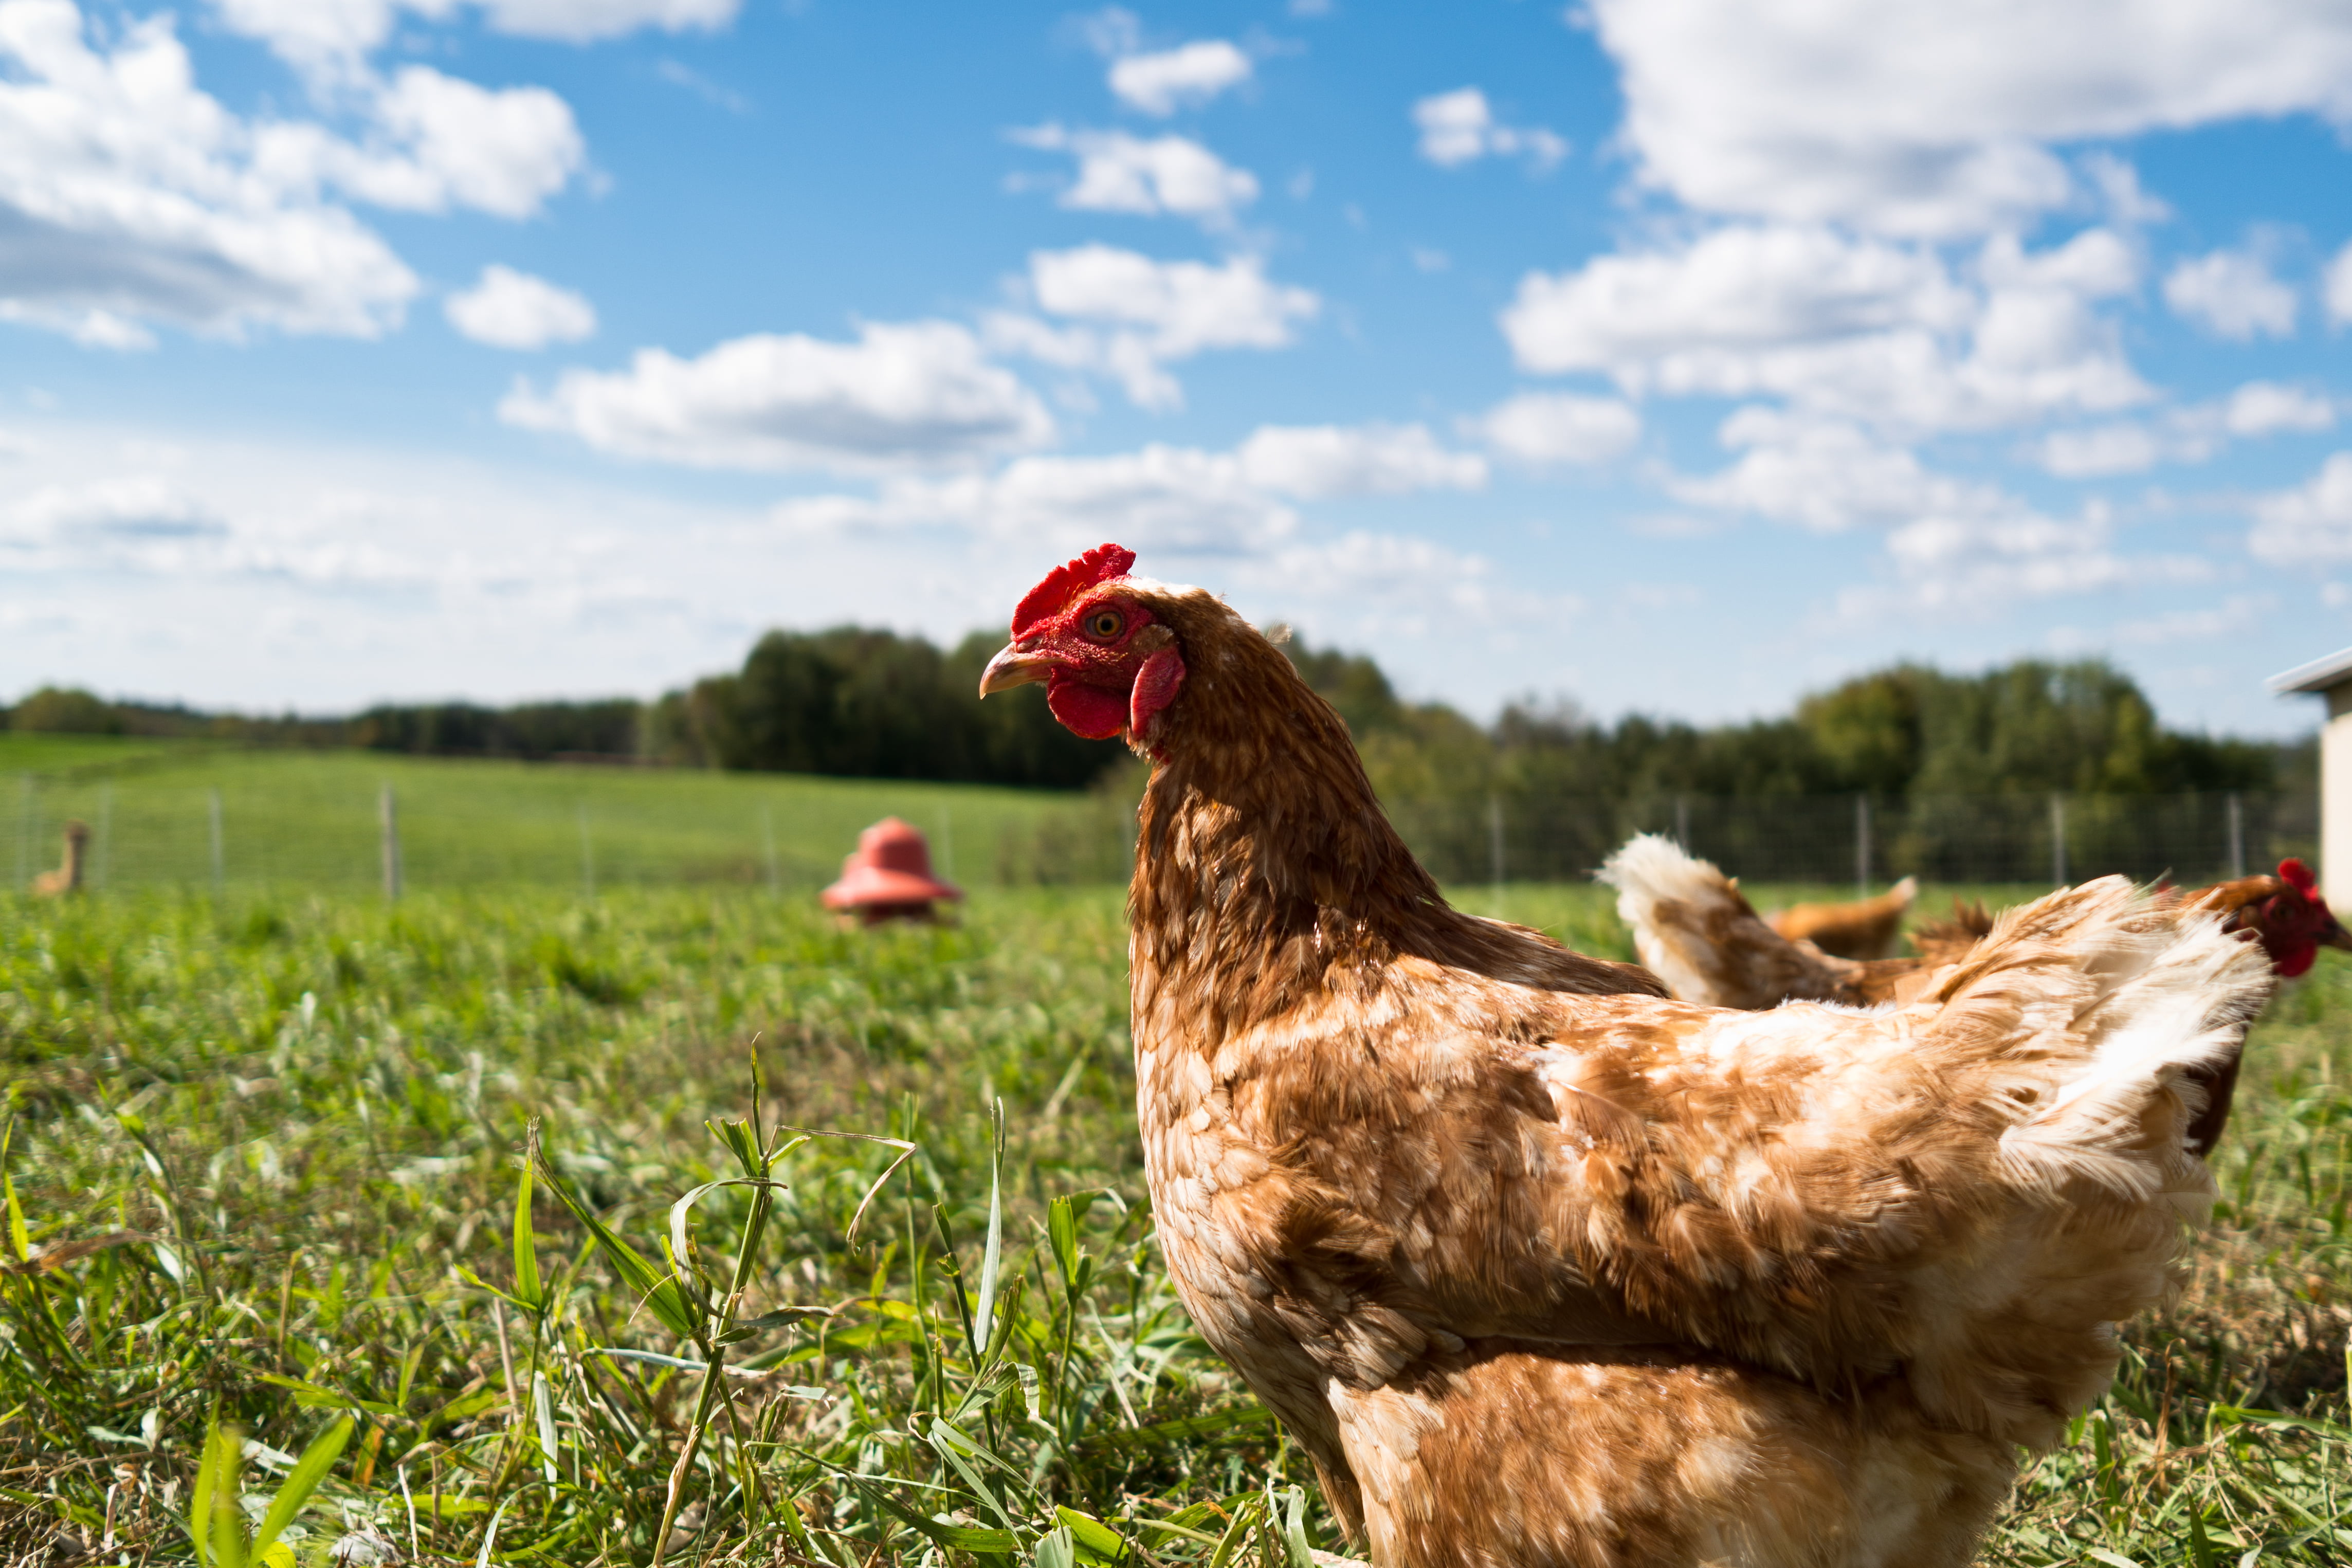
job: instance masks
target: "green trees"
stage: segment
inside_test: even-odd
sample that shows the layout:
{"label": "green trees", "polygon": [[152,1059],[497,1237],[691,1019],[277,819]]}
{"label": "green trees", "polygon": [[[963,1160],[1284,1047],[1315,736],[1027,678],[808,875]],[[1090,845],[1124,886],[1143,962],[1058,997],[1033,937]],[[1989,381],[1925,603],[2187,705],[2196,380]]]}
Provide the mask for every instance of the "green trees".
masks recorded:
{"label": "green trees", "polygon": [[950,651],[889,632],[846,626],[814,633],[773,631],[761,638],[736,674],[709,678],[663,699],[648,726],[650,751],[671,760],[721,767],[886,778],[916,778],[1075,788],[1089,784],[1124,752],[1118,743],[1082,741],[1055,722],[1036,693],[986,704],[976,700],[979,676],[1002,639],[976,633]]}

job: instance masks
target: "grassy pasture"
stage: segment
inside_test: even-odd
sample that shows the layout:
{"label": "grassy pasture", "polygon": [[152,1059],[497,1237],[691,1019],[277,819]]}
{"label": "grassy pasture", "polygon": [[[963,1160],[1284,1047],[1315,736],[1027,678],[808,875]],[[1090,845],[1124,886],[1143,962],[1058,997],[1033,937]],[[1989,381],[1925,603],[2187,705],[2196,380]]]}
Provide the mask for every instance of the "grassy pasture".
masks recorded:
{"label": "grassy pasture", "polygon": [[525,885],[575,889],[684,883],[729,884],[803,893],[834,879],[859,828],[894,813],[926,831],[941,874],[973,885],[1097,878],[1124,853],[1118,819],[1094,799],[1057,793],[929,783],[428,758],[345,750],[249,749],[190,742],[0,734],[0,874],[26,875],[58,862],[63,822],[79,818],[93,829],[87,876],[96,889],[228,888],[362,890],[382,886],[381,794],[394,793],[404,886],[416,889]]}
{"label": "grassy pasture", "polygon": [[[1301,1459],[1186,1325],[1154,1247],[1133,1125],[1119,896],[1109,889],[981,890],[959,928],[844,934],[794,898],[718,881],[689,887],[423,891],[403,900],[254,889],[110,894],[60,906],[0,900],[0,1081],[5,1081],[7,1230],[0,1276],[0,1560],[27,1563],[198,1562],[191,1518],[225,1563],[318,1473],[267,1561],[352,1560],[588,1564],[678,1563],[1288,1563],[1330,1537]],[[2213,1564],[2352,1562],[2352,1437],[2345,1395],[2351,1314],[2352,967],[2333,954],[2260,1026],[2220,1176],[2226,1198],[2170,1310],[2128,1327],[2126,1375],[2065,1447],[2032,1467],[1986,1560],[2000,1563]],[[1500,908],[1592,951],[1626,956],[1625,937],[1595,889],[1509,887]],[[556,1184],[657,1267],[677,1233],[708,1300],[658,1288],[593,1239]],[[778,1123],[899,1140],[792,1143]],[[751,1063],[764,1080],[760,1138],[724,1128],[752,1114]],[[546,1163],[522,1185],[533,1122]]]}

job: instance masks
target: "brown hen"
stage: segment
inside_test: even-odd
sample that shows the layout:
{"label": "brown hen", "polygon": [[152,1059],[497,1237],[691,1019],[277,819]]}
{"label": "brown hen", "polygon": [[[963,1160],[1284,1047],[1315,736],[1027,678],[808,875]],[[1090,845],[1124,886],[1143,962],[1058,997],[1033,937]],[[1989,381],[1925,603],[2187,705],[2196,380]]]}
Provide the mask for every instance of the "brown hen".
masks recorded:
{"label": "brown hen", "polygon": [[1342,722],[1266,640],[1212,595],[1128,576],[1132,553],[1108,545],[1054,573],[1024,601],[981,691],[1042,680],[1054,713],[1081,735],[1121,736],[1151,758],[1130,895],[1132,1022],[1147,1173],[1170,1269],[1195,1321],[1311,1454],[1334,1512],[1375,1563],[1409,1568],[1923,1568],[1965,1562],[2029,1447],[2046,1447],[2113,1374],[2116,1323],[2162,1293],[2181,1215],[2209,1199],[2210,1178],[2180,1141],[2196,1093],[2183,1074],[2233,1054],[2270,976],[2212,918],[2152,903],[2114,879],[2015,911],[1916,1007],[1867,1015],[1807,1005],[1744,1014],[1665,1001],[1652,976],[1451,909],[1382,816]]}
{"label": "brown hen", "polygon": [[[1824,952],[1811,942],[1790,939],[1758,917],[1734,879],[1662,837],[1644,834],[1629,842],[1604,864],[1600,878],[1620,889],[1618,912],[1633,932],[1637,952],[1678,1000],[1756,1010],[1799,999],[1866,1006],[1910,1001],[1927,990],[1934,972],[1962,959],[1995,928],[1981,903],[1955,903],[1951,919],[1924,923],[1913,935],[1916,957],[1856,962]],[[2275,874],[2239,878],[2185,893],[2166,889],[2159,897],[2221,916],[2224,929],[2257,942],[2280,978],[2297,978],[2311,967],[2322,945],[2352,951],[2352,939],[2316,892],[2316,879],[2300,860],[2287,859]],[[2190,1125],[2189,1144],[2200,1157],[2215,1148],[2226,1123],[2239,1066],[2235,1058],[2200,1076],[2206,1100]]]}

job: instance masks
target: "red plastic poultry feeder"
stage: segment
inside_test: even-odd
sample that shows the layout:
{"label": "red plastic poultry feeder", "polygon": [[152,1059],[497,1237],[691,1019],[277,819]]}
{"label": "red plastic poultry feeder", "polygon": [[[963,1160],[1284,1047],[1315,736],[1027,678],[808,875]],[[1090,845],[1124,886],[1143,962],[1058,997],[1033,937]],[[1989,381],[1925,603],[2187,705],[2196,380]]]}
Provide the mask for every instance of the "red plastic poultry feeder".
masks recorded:
{"label": "red plastic poultry feeder", "polygon": [[964,896],[960,888],[933,877],[927,841],[920,831],[893,816],[862,830],[857,849],[845,859],[842,878],[820,895],[824,908],[856,916],[865,926],[897,920],[929,921],[936,918],[934,903],[940,899],[961,900]]}

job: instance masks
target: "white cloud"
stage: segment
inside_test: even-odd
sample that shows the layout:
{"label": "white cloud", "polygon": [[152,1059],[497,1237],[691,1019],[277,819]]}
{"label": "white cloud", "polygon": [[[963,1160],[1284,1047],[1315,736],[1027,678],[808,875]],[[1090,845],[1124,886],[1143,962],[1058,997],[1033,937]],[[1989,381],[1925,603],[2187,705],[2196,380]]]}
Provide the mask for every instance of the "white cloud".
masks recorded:
{"label": "white cloud", "polygon": [[732,22],[741,0],[478,0],[492,30],[520,36],[582,43],[622,36],[648,26],[675,34],[688,30],[718,30]]}
{"label": "white cloud", "polygon": [[1603,462],[1630,449],[1640,437],[1643,424],[1637,412],[1621,400],[1566,394],[1529,393],[1512,396],[1470,424],[1483,440],[1496,453],[1535,468]]}
{"label": "white cloud", "polygon": [[1444,489],[1478,489],[1487,481],[1487,468],[1481,457],[1444,449],[1423,426],[1261,426],[1236,451],[1244,476],[1267,489],[1303,500]]}
{"label": "white cloud", "polygon": [[1929,470],[1909,449],[1884,445],[1857,425],[1751,406],[1727,419],[1720,435],[1725,446],[1746,450],[1730,467],[1715,475],[1669,480],[1671,493],[1687,503],[1762,516],[1824,534],[1864,528],[1884,531],[1880,581],[1842,590],[1835,598],[1838,617],[1849,622],[1873,621],[1901,614],[1980,615],[2028,599],[2092,592],[2147,581],[2197,581],[2209,574],[2207,564],[2192,558],[2130,555],[2116,548],[2114,520],[2102,502],[2090,502],[2074,518],[2052,517],[1997,486]]}
{"label": "white cloud", "polygon": [[2250,341],[2257,335],[2293,337],[2298,303],[2294,290],[2273,277],[2262,258],[2247,252],[2223,250],[2179,263],[2167,277],[2162,289],[2166,301],[2176,314],[2216,335],[2239,342]]}
{"label": "white cloud", "polygon": [[2310,433],[2333,427],[2336,413],[2334,402],[2305,388],[2256,380],[2243,384],[2225,398],[2175,409],[2155,423],[2123,422],[2050,433],[2035,447],[2036,458],[2048,471],[2063,478],[2091,478],[2145,471],[2161,462],[2201,462],[2215,456],[2233,438],[2257,438],[2281,433]]}
{"label": "white cloud", "polygon": [[[444,20],[459,11],[459,0],[212,0],[214,8],[230,29],[260,41],[314,80],[331,86],[362,75],[362,58],[385,45],[402,11],[423,20]],[[655,26],[674,33],[692,28],[712,30],[730,23],[741,0],[473,0],[488,27],[501,33],[583,43]]]}
{"label": "white cloud", "polygon": [[1262,426],[1230,453],[1151,443],[1136,451],[1101,456],[1018,458],[994,473],[936,480],[903,479],[886,481],[874,497],[819,496],[780,503],[772,515],[789,530],[812,532],[943,525],[1070,549],[1113,536],[1134,549],[1260,555],[1290,539],[1300,521],[1291,501],[1476,487],[1486,482],[1485,464],[1474,455],[1448,452],[1422,426]]}
{"label": "white cloud", "polygon": [[1828,0],[1799,7],[1727,0],[1594,0],[1589,8],[1602,45],[1618,60],[1627,108],[1623,133],[1647,182],[1700,210],[1801,221],[1847,221],[1883,232],[1947,235],[1990,233],[2069,201],[2074,183],[2047,144],[2310,110],[2341,121],[2352,112],[2352,13],[2295,1],[2083,0],[2068,5],[1950,5],[1940,0]]}
{"label": "white cloud", "polygon": [[1965,322],[1971,303],[1934,254],[1873,242],[1852,242],[1822,228],[1722,228],[1681,249],[1599,257],[1573,273],[1527,275],[1501,323],[1521,367],[1539,374],[1601,369],[1639,383],[1654,379],[1670,390],[1703,387],[1727,378],[1718,363],[1793,346],[1907,328],[1950,331]]}
{"label": "white cloud", "polygon": [[485,267],[474,289],[451,296],[445,303],[445,312],[451,324],[466,337],[488,345],[525,351],[537,350],[552,342],[582,341],[593,335],[597,326],[594,310],[585,297],[531,275],[494,264]]}
{"label": "white cloud", "polygon": [[2336,414],[2333,402],[2305,388],[2259,381],[2243,384],[2221,405],[2221,422],[2231,436],[2258,437],[2284,431],[2312,432],[2332,427]]}
{"label": "white cloud", "polygon": [[1031,457],[1015,459],[994,474],[941,480],[888,480],[876,498],[823,496],[780,503],[772,515],[794,531],[942,525],[975,530],[992,537],[1035,543],[1051,550],[1074,550],[1111,536],[1137,550],[1244,552],[1264,550],[1290,535],[1297,526],[1297,511],[1248,477],[1236,456],[1153,443],[1135,452],[1099,457]]}
{"label": "white cloud", "polygon": [[2277,597],[2264,593],[2229,595],[2218,606],[2178,611],[2117,624],[2108,634],[2109,641],[2135,645],[2166,645],[2237,636],[2260,626],[2277,606]]}
{"label": "white cloud", "polygon": [[1466,87],[1423,98],[1413,103],[1411,115],[1419,132],[1419,153],[1425,160],[1449,169],[1488,156],[1511,157],[1524,154],[1534,168],[1546,170],[1560,162],[1570,149],[1567,141],[1545,127],[1515,128],[1499,123],[1481,89]]}
{"label": "white cloud", "polygon": [[1248,55],[1228,40],[1197,40],[1166,51],[1126,55],[1112,63],[1108,84],[1120,100],[1139,111],[1164,118],[1185,107],[1198,106],[1250,79],[1254,67]]}
{"label": "white cloud", "polygon": [[365,153],[309,122],[242,121],[196,87],[190,59],[164,17],[134,24],[116,34],[109,51],[89,47],[79,11],[66,0],[5,0],[0,13],[0,316],[68,331],[86,341],[127,347],[146,340],[145,321],[233,334],[256,326],[373,337],[396,324],[418,281],[381,238],[320,195],[326,164],[357,167],[420,158],[418,149],[390,146]]}
{"label": "white cloud", "polygon": [[2312,479],[2301,486],[2257,497],[2252,508],[2256,521],[2249,536],[2249,549],[2258,559],[2275,565],[2295,566],[2352,559],[2352,451],[2331,454]]}
{"label": "white cloud", "polygon": [[2055,411],[2112,411],[2151,395],[2124,359],[2114,324],[2098,317],[2090,301],[2127,285],[2133,271],[2128,250],[2114,235],[2095,228],[2052,250],[2027,254],[2007,240],[1988,245],[1977,259],[1975,279],[1964,281],[1934,251],[1804,227],[1718,228],[1679,248],[1600,257],[1570,274],[1528,274],[1500,322],[1522,368],[1540,373],[1601,369],[1633,395],[1780,395],[1821,413],[1911,429],[1981,428],[2042,417]]}
{"label": "white cloud", "polygon": [[2326,307],[2331,323],[2339,326],[2352,321],[2352,243],[2347,243],[2332,259],[2326,271],[2323,288]]}
{"label": "white cloud", "polygon": [[1055,326],[1013,312],[996,312],[986,323],[991,342],[1003,352],[1023,353],[1057,366],[1112,375],[1139,406],[1163,409],[1181,405],[1181,390],[1162,366],[1210,350],[1282,348],[1295,342],[1297,328],[1318,314],[1321,301],[1314,291],[1268,279],[1261,258],[1237,255],[1217,265],[1191,261],[1161,261],[1121,248],[1094,243],[1066,250],[1033,252],[1024,290],[1041,311],[1078,326]]}
{"label": "white cloud", "polygon": [[1032,392],[1009,372],[989,361],[971,332],[951,322],[865,324],[856,342],[825,342],[800,334],[761,334],[730,340],[691,360],[656,349],[640,350],[625,372],[566,371],[544,395],[520,381],[499,406],[500,418],[522,427],[569,433],[604,451],[703,467],[765,470],[820,469],[877,473],[955,465],[1044,443],[1054,436],[1053,419]]}
{"label": "white cloud", "polygon": [[585,163],[585,147],[567,103],[551,92],[535,86],[491,90],[423,66],[407,66],[372,91],[375,132],[365,144],[353,144],[312,123],[277,123],[261,126],[255,135],[255,167],[290,190],[314,191],[330,184],[376,205],[432,213],[460,205],[514,219],[530,216]]}
{"label": "white cloud", "polygon": [[1078,160],[1076,178],[1059,195],[1059,205],[1072,209],[1189,217],[1213,228],[1229,227],[1238,209],[1256,200],[1259,184],[1251,173],[1231,167],[1199,142],[1169,134],[1147,140],[1117,131],[1073,130],[1051,123],[1010,133],[1017,143],[1042,151],[1069,153]]}
{"label": "white cloud", "polygon": [[2037,449],[2038,459],[2048,471],[2062,478],[2085,479],[2146,471],[2165,458],[2168,448],[2155,430],[2137,423],[2121,422],[2091,427],[2053,432],[2043,438]]}
{"label": "white cloud", "polygon": [[1711,477],[1676,479],[1670,486],[1673,494],[1689,503],[1748,512],[1826,533],[1867,527],[1893,528],[1933,515],[1984,520],[2010,516],[2019,509],[1996,488],[1931,472],[1907,449],[1885,446],[1851,423],[1794,416],[1763,407],[1748,407],[1727,418],[1720,434],[1724,446],[1745,452],[1731,467]]}
{"label": "white cloud", "polygon": [[[2205,563],[2186,556],[2131,558],[2115,549],[2113,518],[2095,501],[2072,519],[2053,518],[2021,506],[2001,512],[1929,516],[1902,526],[1889,535],[1886,548],[1900,584],[1900,603],[1927,612],[1986,613],[2004,608],[2016,601],[2093,593],[2145,582],[2196,582],[2210,575]],[[1866,592],[1844,596],[1848,608],[1869,604]]]}
{"label": "white cloud", "polygon": [[7,508],[1,539],[13,545],[54,544],[79,537],[120,540],[175,539],[215,535],[226,531],[219,519],[202,501],[155,476],[138,476],[74,484],[50,484],[26,494]]}

